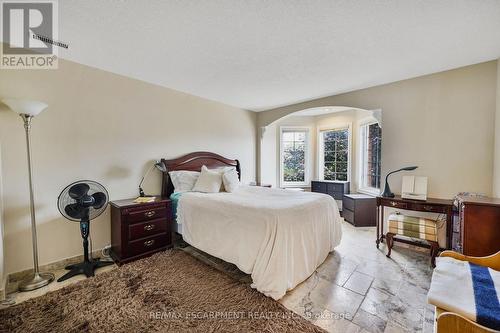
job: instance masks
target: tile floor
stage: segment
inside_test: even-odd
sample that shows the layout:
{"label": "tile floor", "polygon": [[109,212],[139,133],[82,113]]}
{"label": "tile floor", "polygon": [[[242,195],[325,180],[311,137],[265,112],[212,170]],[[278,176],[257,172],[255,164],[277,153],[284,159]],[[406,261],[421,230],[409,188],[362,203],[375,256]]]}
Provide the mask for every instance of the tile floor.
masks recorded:
{"label": "tile floor", "polygon": [[[343,236],[342,243],[308,279],[287,294],[280,302],[286,307],[310,320],[330,332],[433,332],[434,308],[426,304],[426,296],[432,274],[427,253],[404,247],[394,247],[391,260],[385,256],[386,250],[383,244],[378,251],[375,246],[375,228],[355,228],[347,223],[343,223]],[[187,245],[183,250],[211,265],[246,283],[251,283],[250,277],[240,271],[233,265],[211,256]],[[48,286],[32,292],[22,293],[14,292],[8,296],[17,302],[42,295],[49,291],[55,290],[81,280],[83,275],[61,283],[52,283]],[[113,265],[100,269],[98,274],[117,267]],[[63,274],[65,270],[56,270],[56,279]]]}
{"label": "tile floor", "polygon": [[[341,244],[309,278],[286,295],[280,302],[286,307],[310,320],[330,332],[388,332],[422,332],[433,333],[434,309],[425,302],[432,274],[428,253],[424,249],[403,247],[396,244],[390,258],[385,257],[386,247],[383,243],[378,251],[375,245],[375,228],[355,228],[347,223],[343,223],[343,238]],[[246,283],[251,283],[250,277],[241,272],[233,265],[188,246],[184,250],[219,269]]]}

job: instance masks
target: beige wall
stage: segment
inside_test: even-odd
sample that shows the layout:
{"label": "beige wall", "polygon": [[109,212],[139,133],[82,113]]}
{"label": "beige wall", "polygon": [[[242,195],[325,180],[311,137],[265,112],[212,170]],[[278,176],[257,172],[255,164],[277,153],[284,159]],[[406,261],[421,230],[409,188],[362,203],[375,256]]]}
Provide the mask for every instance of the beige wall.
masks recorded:
{"label": "beige wall", "polygon": [[[247,182],[255,180],[256,117],[254,113],[92,68],[66,61],[60,61],[58,70],[15,71],[2,71],[0,78],[0,97],[26,98],[46,101],[50,105],[47,110],[34,119],[32,132],[36,206],[38,227],[40,260],[42,264],[81,254],[82,246],[78,224],[66,221],[57,211],[56,200],[61,190],[71,182],[81,179],[91,179],[101,182],[108,190],[112,200],[137,196],[137,185],[143,173],[154,159],[162,157],[172,158],[192,151],[207,150],[240,160],[242,167],[242,181]],[[6,271],[10,273],[32,267],[30,230],[28,186],[23,125],[21,119],[3,105],[0,111],[0,139],[3,157]],[[91,223],[92,247],[97,250],[110,243],[110,229],[109,212]],[[155,171],[145,185],[146,192],[152,194],[160,192],[160,175]]]}
{"label": "beige wall", "polygon": [[500,58],[497,62],[497,84],[496,101],[495,132],[495,151],[494,156],[495,160],[494,165],[494,187],[493,191],[495,197],[500,197]]}
{"label": "beige wall", "polygon": [[[308,108],[324,106],[347,106],[370,110],[381,109],[383,116],[382,174],[400,167],[408,165],[418,165],[419,169],[415,174],[429,176],[429,195],[435,197],[451,198],[459,191],[476,191],[491,195],[493,180],[494,122],[496,101],[497,61],[494,61],[412,79],[301,103],[259,113],[258,118],[258,126],[266,126],[284,115]],[[396,192],[400,192],[401,184],[401,176],[393,176],[391,180],[392,189]]]}
{"label": "beige wall", "polygon": [[4,236],[3,215],[3,196],[2,173],[2,159],[1,152],[2,152],[1,148],[2,146],[0,141],[0,300],[2,300],[5,296],[6,276],[5,271],[4,248]]}

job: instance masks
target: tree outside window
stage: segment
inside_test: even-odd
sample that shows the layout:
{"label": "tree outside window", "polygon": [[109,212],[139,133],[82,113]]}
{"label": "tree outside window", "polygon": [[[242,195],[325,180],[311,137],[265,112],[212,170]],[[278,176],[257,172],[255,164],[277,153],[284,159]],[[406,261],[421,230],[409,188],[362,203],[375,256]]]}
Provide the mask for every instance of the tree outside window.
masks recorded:
{"label": "tree outside window", "polygon": [[349,128],[341,128],[343,129],[326,130],[320,132],[320,152],[321,156],[320,163],[320,170],[323,174],[323,180],[340,181],[348,181],[349,159]]}
{"label": "tree outside window", "polygon": [[282,182],[285,184],[302,184],[306,182],[306,170],[307,148],[307,135],[308,131],[305,129],[283,129],[282,132],[281,142],[282,146]]}

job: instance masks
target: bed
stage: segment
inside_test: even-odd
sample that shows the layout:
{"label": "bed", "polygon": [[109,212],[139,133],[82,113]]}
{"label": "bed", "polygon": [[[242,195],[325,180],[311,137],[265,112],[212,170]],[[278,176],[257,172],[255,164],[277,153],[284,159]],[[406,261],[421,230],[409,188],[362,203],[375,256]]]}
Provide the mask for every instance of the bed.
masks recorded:
{"label": "bed", "polygon": [[280,299],[285,293],[309,277],[341,241],[341,220],[335,200],[330,196],[318,193],[290,191],[243,185],[234,193],[221,192],[208,194],[195,192],[175,193],[168,172],[182,170],[199,171],[204,164],[209,168],[234,167],[241,178],[240,162],[207,152],[196,152],[171,160],[162,160],[167,168],[162,181],[162,196],[167,197],[175,196],[177,219],[183,239],[189,244],[209,254],[234,264],[241,270],[252,276],[252,287],[274,299]]}

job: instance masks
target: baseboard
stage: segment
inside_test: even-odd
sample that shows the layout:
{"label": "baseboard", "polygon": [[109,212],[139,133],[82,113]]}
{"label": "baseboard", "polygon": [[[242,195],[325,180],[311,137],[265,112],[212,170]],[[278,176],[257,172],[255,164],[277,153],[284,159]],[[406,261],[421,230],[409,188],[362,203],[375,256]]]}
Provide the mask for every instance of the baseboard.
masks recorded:
{"label": "baseboard", "polygon": [[6,299],[6,295],[7,295],[6,291],[7,291],[8,278],[7,278],[3,276],[1,277],[0,278],[0,302]]}
{"label": "baseboard", "polygon": [[[51,272],[62,269],[68,265],[78,263],[83,261],[83,255],[79,255],[73,257],[67,258],[57,261],[48,264],[42,265],[41,264],[39,268],[41,272]],[[34,272],[32,268],[25,270],[8,274],[6,281],[6,285],[20,281],[27,277]],[[96,258],[97,257],[101,257],[101,249],[92,252],[92,257]]]}

